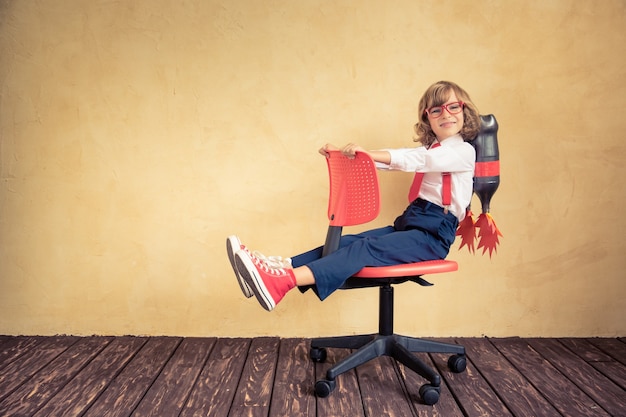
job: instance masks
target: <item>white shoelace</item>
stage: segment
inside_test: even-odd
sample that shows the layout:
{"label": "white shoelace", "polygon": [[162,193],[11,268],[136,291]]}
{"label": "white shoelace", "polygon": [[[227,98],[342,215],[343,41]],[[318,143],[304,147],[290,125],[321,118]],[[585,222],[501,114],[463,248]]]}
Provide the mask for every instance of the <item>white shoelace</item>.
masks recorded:
{"label": "white shoelace", "polygon": [[252,255],[257,258],[271,268],[282,269],[287,268],[291,268],[291,258],[283,258],[280,256],[266,256],[258,251],[253,251]]}
{"label": "white shoelace", "polygon": [[284,258],[280,256],[266,256],[259,251],[255,251],[251,252],[246,248],[246,249],[254,260],[258,261],[258,265],[267,271],[271,273],[284,273],[284,269],[292,269],[291,258]]}

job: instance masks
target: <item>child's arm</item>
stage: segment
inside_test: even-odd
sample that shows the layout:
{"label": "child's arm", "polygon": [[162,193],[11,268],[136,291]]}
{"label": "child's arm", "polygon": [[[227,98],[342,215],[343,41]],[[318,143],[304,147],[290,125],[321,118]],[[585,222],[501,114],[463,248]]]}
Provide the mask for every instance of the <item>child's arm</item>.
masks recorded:
{"label": "child's arm", "polygon": [[362,152],[366,153],[376,162],[382,163],[388,165],[391,161],[391,156],[388,151],[382,150],[368,151],[361,147],[355,144],[350,143],[341,148],[341,149],[331,144],[327,144],[322,147],[319,151],[323,156],[329,156],[327,151],[334,150],[339,150],[345,155],[349,157],[354,157],[356,152]]}

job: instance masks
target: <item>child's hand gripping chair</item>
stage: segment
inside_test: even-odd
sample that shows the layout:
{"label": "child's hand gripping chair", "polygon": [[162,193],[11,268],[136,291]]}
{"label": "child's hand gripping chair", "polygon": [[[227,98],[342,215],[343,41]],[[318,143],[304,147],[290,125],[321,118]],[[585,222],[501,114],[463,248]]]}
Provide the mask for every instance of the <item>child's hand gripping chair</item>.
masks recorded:
{"label": "child's hand gripping chair", "polygon": [[[459,268],[456,262],[447,260],[436,260],[394,266],[378,267],[366,267],[345,283],[342,289],[361,288],[379,286],[379,330],[378,334],[345,336],[312,339],[310,353],[312,361],[323,362],[326,358],[326,348],[344,348],[357,350],[328,370],[325,378],[315,382],[315,392],[318,397],[327,397],[335,389],[337,376],[371,360],[380,356],[391,356],[429,381],[420,387],[419,393],[424,403],[431,405],[439,400],[441,377],[411,352],[433,352],[454,354],[448,360],[448,367],[454,372],[463,372],[466,367],[465,351],[463,346],[443,343],[393,334],[393,285],[412,280],[423,286],[433,285],[422,279],[421,275],[455,271]],[[380,200],[378,179],[374,161],[366,153],[357,153],[355,158],[351,159],[344,156],[338,151],[332,151],[327,159],[330,179],[330,192],[328,214],[330,222],[324,248],[324,256],[338,248],[343,226],[363,224],[376,218],[380,210]]]}

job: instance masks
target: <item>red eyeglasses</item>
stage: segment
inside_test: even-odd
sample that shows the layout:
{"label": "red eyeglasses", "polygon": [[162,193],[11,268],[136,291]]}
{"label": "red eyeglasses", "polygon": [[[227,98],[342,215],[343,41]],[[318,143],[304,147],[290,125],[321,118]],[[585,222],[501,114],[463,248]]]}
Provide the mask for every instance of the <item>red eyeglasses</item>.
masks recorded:
{"label": "red eyeglasses", "polygon": [[425,110],[424,112],[433,118],[438,118],[443,115],[444,109],[448,111],[448,113],[453,114],[458,114],[463,110],[464,106],[464,101],[457,101],[459,102],[448,103],[450,104],[439,106],[435,106]]}

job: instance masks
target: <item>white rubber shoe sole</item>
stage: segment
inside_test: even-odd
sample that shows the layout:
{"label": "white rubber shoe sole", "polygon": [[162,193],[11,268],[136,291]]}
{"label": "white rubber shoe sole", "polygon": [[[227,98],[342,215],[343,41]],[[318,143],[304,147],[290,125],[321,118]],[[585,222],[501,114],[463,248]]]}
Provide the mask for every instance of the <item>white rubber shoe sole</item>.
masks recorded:
{"label": "white rubber shoe sole", "polygon": [[275,308],[276,304],[274,300],[257,271],[257,268],[248,254],[243,250],[241,250],[235,254],[235,260],[236,266],[243,279],[247,285],[252,291],[263,308],[270,312]]}
{"label": "white rubber shoe sole", "polygon": [[237,236],[232,235],[227,238],[226,245],[229,260],[236,276],[237,280],[242,292],[246,298],[251,298],[254,294],[252,290],[246,282],[240,273],[236,265],[235,259],[235,255],[241,248],[241,242]]}

